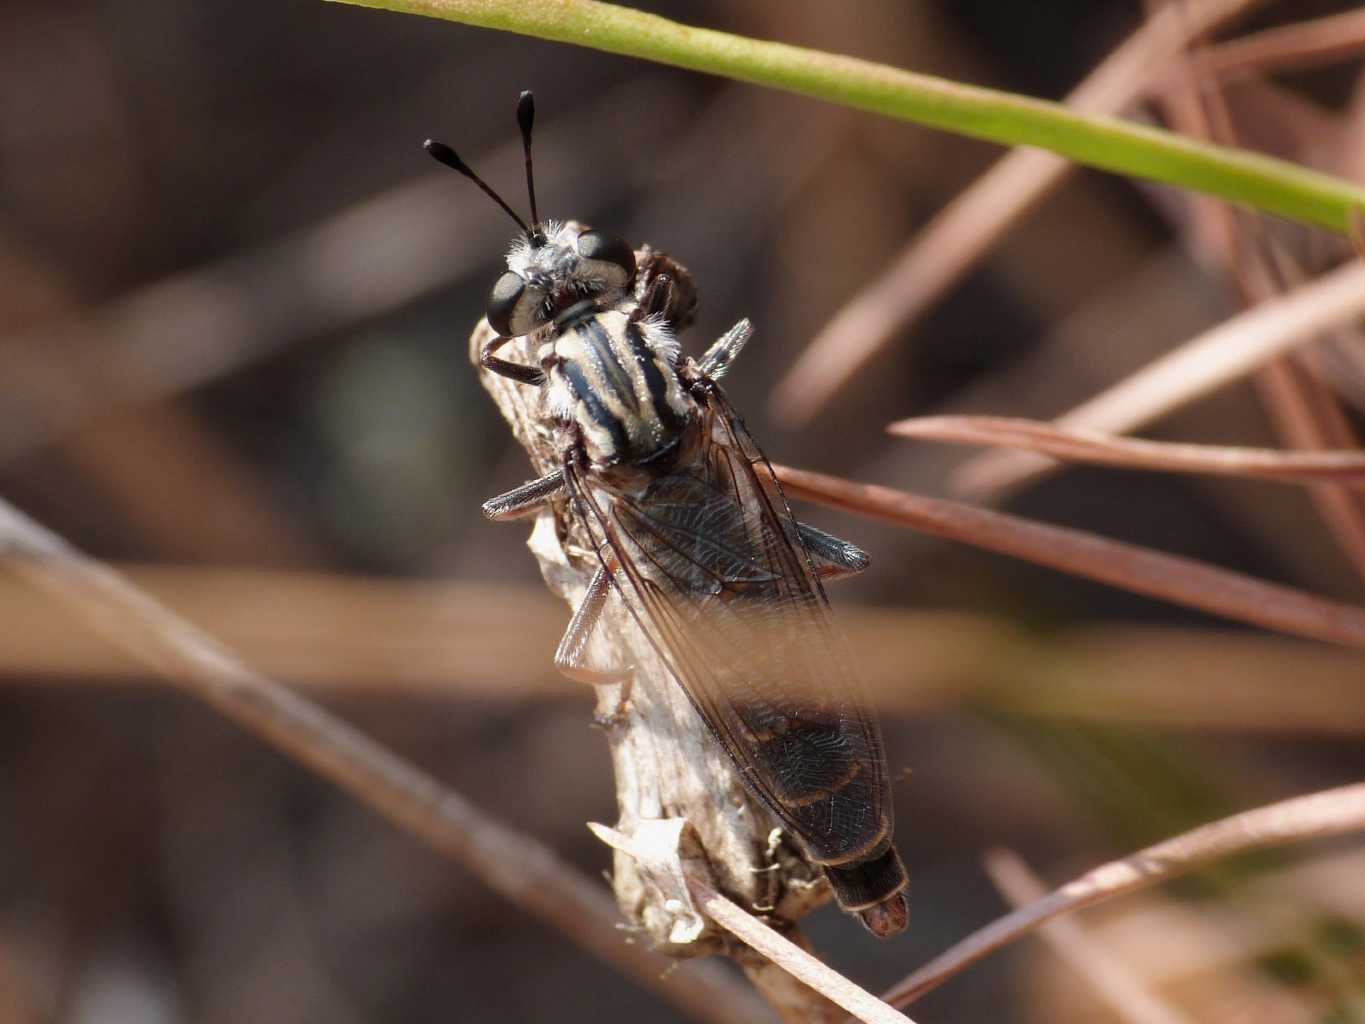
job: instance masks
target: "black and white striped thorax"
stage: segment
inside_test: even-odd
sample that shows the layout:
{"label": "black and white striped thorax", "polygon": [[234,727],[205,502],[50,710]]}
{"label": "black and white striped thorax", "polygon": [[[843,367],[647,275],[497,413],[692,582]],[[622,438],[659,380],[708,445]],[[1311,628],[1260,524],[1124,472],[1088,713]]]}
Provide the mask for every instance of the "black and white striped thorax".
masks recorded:
{"label": "black and white striped thorax", "polygon": [[540,347],[539,360],[548,377],[544,397],[547,411],[560,422],[575,424],[588,459],[598,466],[647,463],[674,449],[693,416],[695,404],[678,376],[679,346],[667,324],[658,316],[642,317],[625,307],[597,312],[589,303],[573,307],[556,321],[553,335]]}
{"label": "black and white striped thorax", "polygon": [[666,306],[675,291],[671,279],[651,288],[649,255],[643,268],[628,243],[576,222],[548,222],[516,238],[507,255],[507,269],[490,291],[487,310],[489,324],[503,337],[528,336],[541,371],[542,397],[548,416],[572,429],[590,463],[602,467],[648,464],[676,448],[694,414],[695,403],[680,378],[680,349],[673,333],[678,316]]}

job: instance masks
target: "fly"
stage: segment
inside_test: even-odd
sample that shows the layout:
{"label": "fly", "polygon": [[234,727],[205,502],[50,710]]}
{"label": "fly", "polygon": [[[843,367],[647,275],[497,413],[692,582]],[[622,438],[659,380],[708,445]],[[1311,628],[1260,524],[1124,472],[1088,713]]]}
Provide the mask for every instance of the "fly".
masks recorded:
{"label": "fly", "polygon": [[[769,463],[718,385],[753,330],[743,319],[716,341],[699,361],[683,356],[675,336],[690,323],[697,298],[689,274],[668,256],[573,222],[540,221],[530,158],[534,103],[527,91],[518,103],[531,217],[529,225],[445,144],[429,140],[424,146],[434,158],[472,180],[516,221],[520,229],[487,302],[487,321],[497,335],[481,352],[482,367],[538,390],[562,460],[557,470],[486,502],[482,511],[493,521],[513,520],[564,500],[592,539],[600,563],[554,657],[557,667],[574,678],[602,683],[615,677],[587,660],[588,642],[614,589],[743,779],[828,879],[838,904],[879,937],[894,935],[907,925],[906,874],[892,841],[893,817],[883,744],[846,642],[833,623],[822,581],[865,570],[869,558],[859,548],[795,520]],[[512,338],[533,342],[538,365],[509,361],[496,354]]]}

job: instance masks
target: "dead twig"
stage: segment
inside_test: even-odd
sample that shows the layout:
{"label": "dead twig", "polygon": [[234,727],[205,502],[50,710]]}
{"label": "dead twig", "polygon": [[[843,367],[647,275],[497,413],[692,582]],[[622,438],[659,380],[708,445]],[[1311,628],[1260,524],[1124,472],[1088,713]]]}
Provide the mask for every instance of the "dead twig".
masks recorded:
{"label": "dead twig", "polygon": [[887,426],[888,432],[901,437],[1011,448],[1067,460],[1138,469],[1247,477],[1302,484],[1326,481],[1359,485],[1365,482],[1365,451],[1284,451],[1270,449],[1163,442],[1128,438],[1082,429],[1066,429],[1049,422],[1010,417],[945,415],[906,419]]}
{"label": "dead twig", "polygon": [[[1346,264],[1280,297],[1262,303],[1222,322],[1053,421],[1058,427],[1114,433],[1129,432],[1241,377],[1331,329],[1365,316],[1365,261]],[[978,497],[997,497],[1032,480],[1056,465],[1052,461],[1029,453],[990,452],[964,463],[953,478],[957,490]]]}
{"label": "dead twig", "polygon": [[1358,57],[1365,51],[1365,10],[1354,10],[1268,29],[1207,47],[1194,58],[1194,66],[1198,72],[1230,80],[1270,71],[1303,68]]}
{"label": "dead twig", "polygon": [[[1039,927],[1040,935],[1064,961],[1088,981],[1097,994],[1120,1016],[1133,1024],[1189,1024],[1190,1017],[1155,994],[1139,980],[1129,968],[1096,942],[1073,918],[1053,920]],[[984,857],[985,870],[997,888],[1012,906],[1017,907],[1039,900],[1046,895],[1046,888],[1018,854],[1007,850],[994,850]]]}
{"label": "dead twig", "polygon": [[[638,828],[632,837],[597,823],[588,826],[601,840],[633,860],[661,893],[667,893],[682,923],[703,913],[783,972],[797,980],[866,1024],[905,1024],[910,1019],[862,989],[771,928],[718,892],[704,876],[704,855],[694,830],[682,819],[669,819]],[[812,1020],[810,1003],[804,1003],[799,1020]],[[698,935],[698,924],[688,929]],[[828,1017],[818,1007],[817,1016]]]}
{"label": "dead twig", "polygon": [[697,875],[689,873],[688,880],[692,894],[704,912],[733,935],[793,976],[837,1004],[856,1018],[869,1024],[904,1024],[909,1018],[893,1009],[884,1002],[848,980],[723,896]]}
{"label": "dead twig", "polygon": [[1043,897],[1000,918],[961,941],[885,993],[883,998],[894,1006],[906,1006],[973,963],[1062,914],[1145,889],[1188,872],[1208,862],[1267,847],[1365,830],[1365,783],[1358,783],[1282,801],[1221,819],[1146,848],[1126,858],[1104,864]]}
{"label": "dead twig", "polygon": [[626,944],[619,930],[619,917],[606,891],[561,861],[550,848],[493,820],[468,801],[345,723],[244,664],[229,650],[101,564],[7,504],[0,501],[0,552],[8,556],[9,567],[78,614],[87,624],[152,671],[195,696],[371,807],[383,816],[464,865],[520,909],[552,925],[585,949],[662,995],[699,1020],[739,1022],[766,1012],[748,991],[714,970],[667,972],[668,961],[641,946]]}
{"label": "dead twig", "polygon": [[1365,647],[1365,609],[1344,605],[1182,557],[1169,555],[1079,531],[1042,524],[982,508],[780,466],[775,471],[790,494],[1010,555],[1142,593],[1283,632],[1355,647]]}

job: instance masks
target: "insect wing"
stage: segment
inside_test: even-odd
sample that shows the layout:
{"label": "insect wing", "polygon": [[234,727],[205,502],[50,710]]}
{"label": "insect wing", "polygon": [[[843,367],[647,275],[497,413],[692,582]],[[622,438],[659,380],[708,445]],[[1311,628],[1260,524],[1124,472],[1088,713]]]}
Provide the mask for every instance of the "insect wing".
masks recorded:
{"label": "insect wing", "polygon": [[747,782],[819,864],[842,864],[882,852],[890,841],[891,822],[886,766],[879,732],[870,714],[845,641],[833,624],[823,589],[799,540],[796,524],[768,463],[718,388],[701,398],[704,433],[700,457],[655,478],[641,494],[608,494],[596,489],[583,472],[570,470],[571,486],[585,506],[596,541],[611,550],[627,606]]}

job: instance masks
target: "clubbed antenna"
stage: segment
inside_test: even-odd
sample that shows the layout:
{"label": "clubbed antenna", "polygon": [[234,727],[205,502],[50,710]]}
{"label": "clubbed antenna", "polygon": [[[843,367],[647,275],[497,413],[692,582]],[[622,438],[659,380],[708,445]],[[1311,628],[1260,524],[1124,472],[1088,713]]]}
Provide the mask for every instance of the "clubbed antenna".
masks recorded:
{"label": "clubbed antenna", "polygon": [[532,229],[538,232],[540,225],[534,188],[532,160],[532,131],[535,114],[533,94],[529,89],[520,94],[517,109],[517,119],[522,137],[525,160],[526,179],[531,215]]}
{"label": "clubbed antenna", "polygon": [[[426,152],[439,162],[470,179],[501,207],[512,218],[529,238],[533,233],[524,220],[446,144],[429,138],[423,145]],[[528,175],[530,166],[529,149],[529,121],[523,131],[523,136],[527,143],[527,157]]]}

